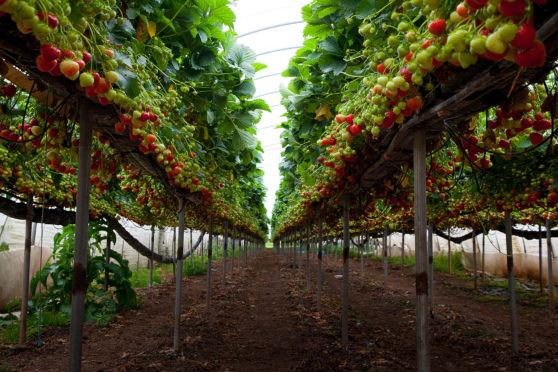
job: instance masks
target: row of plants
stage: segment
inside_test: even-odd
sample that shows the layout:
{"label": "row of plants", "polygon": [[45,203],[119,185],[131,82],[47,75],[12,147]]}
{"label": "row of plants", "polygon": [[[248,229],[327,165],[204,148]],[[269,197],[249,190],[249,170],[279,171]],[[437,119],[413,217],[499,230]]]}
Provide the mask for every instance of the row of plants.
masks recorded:
{"label": "row of plants", "polygon": [[[272,218],[273,238],[289,236],[301,226],[310,224],[316,235],[318,216],[337,234],[342,231],[340,200],[349,195],[351,199],[351,231],[356,234],[363,230],[379,234],[386,225],[390,231],[412,231],[414,223],[412,159],[405,160],[402,166],[396,165],[371,187],[355,191],[372,160],[382,156],[386,143],[409,120],[418,117],[433,105],[450,96],[461,76],[471,78],[470,69],[479,74],[495,63],[517,63],[518,77],[528,68],[539,68],[550,72],[546,78],[532,84],[511,84],[510,94],[497,104],[487,104],[487,109],[463,120],[444,119],[442,133],[431,135],[428,144],[427,171],[428,217],[439,228],[473,228],[478,231],[503,228],[504,211],[512,211],[513,223],[543,225],[548,220],[555,225],[557,196],[554,119],[556,112],[556,84],[552,61],[545,61],[544,44],[536,40],[535,30],[546,17],[547,1],[498,0],[494,1],[353,1],[333,2],[316,0],[302,9],[306,23],[304,45],[292,59],[284,75],[292,78],[289,89],[283,91],[286,121],[282,125],[283,160],[280,166],[282,177]],[[524,59],[527,54],[531,59],[528,64]]]}
{"label": "row of plants", "polygon": [[[168,182],[195,196],[196,203],[187,203],[191,213],[198,214],[200,202],[216,217],[229,220],[241,228],[263,237],[267,229],[263,197],[262,172],[258,167],[262,150],[255,136],[255,126],[263,110],[269,110],[264,101],[251,98],[255,90],[252,79],[256,71],[266,66],[255,62],[255,53],[245,46],[236,43],[233,27],[234,15],[227,1],[184,2],[155,0],[142,2],[102,1],[87,4],[73,1],[4,1],[0,6],[2,22],[16,30],[9,37],[34,45],[35,63],[23,63],[19,68],[42,77],[48,85],[50,77],[71,81],[70,90],[77,95],[110,107],[115,113],[113,127],[95,125],[91,172],[91,216],[98,217],[105,215],[126,217],[142,224],[176,226],[177,198],[170,196]],[[75,205],[78,137],[76,116],[68,111],[67,104],[49,108],[6,80],[2,89],[1,147],[2,167],[2,188],[12,196],[24,199],[26,193],[36,194],[46,206],[71,207]],[[156,163],[167,176],[167,180],[158,179],[137,164]],[[207,224],[207,218],[191,218],[190,226]],[[131,142],[137,145],[136,150],[124,151]]]}
{"label": "row of plants", "polygon": [[[113,250],[107,265],[103,252],[107,235],[114,243],[116,235],[106,226],[116,219],[124,218],[142,225],[161,227],[178,226],[179,198],[184,199],[186,228],[208,230],[210,221],[215,220],[214,233],[221,234],[226,223],[231,234],[234,226],[239,235],[263,241],[268,231],[262,170],[258,168],[263,151],[256,137],[256,126],[263,110],[270,110],[264,100],[254,98],[254,74],[267,66],[256,62],[256,54],[248,47],[237,43],[233,25],[235,17],[230,0],[197,0],[193,1],[155,0],[122,1],[112,0],[81,1],[67,0],[0,0],[0,24],[7,30],[0,50],[0,178],[1,198],[25,202],[31,195],[33,204],[47,214],[57,210],[71,212],[76,208],[77,182],[78,167],[80,112],[85,105],[93,123],[91,151],[89,212],[90,216],[86,284],[85,321],[107,322],[120,310],[135,307],[138,301],[132,285],[141,282],[141,275],[134,275],[121,255]],[[56,236],[52,259],[31,281],[31,291],[35,294],[29,308],[32,331],[39,306],[45,314],[68,316],[71,307],[75,227],[69,224]],[[188,276],[206,270],[197,258],[192,262],[186,260],[184,270]],[[105,272],[108,273],[108,292],[104,288]]]}

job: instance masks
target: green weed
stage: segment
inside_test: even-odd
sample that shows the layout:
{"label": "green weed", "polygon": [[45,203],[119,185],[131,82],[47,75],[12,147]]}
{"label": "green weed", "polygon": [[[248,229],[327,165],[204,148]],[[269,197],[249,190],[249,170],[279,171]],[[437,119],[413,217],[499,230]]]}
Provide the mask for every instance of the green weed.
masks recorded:
{"label": "green weed", "polygon": [[[132,275],[130,279],[131,284],[133,288],[146,287],[149,285],[149,278],[150,270],[147,268],[142,268],[132,272]],[[153,285],[158,285],[162,283],[161,276],[161,272],[162,270],[160,266],[155,265],[153,271]]]}
{"label": "green weed", "polygon": [[187,258],[189,259],[184,260],[183,265],[183,275],[186,276],[191,276],[202,275],[206,273],[207,269],[206,263],[202,263],[201,257],[197,256],[192,259]]}
{"label": "green weed", "polygon": [[[10,316],[0,320],[0,341],[4,343],[15,343],[19,342],[19,337],[20,321],[14,316]],[[69,324],[70,320],[69,314],[62,312],[56,312],[46,311],[42,313],[41,326],[64,326]],[[39,321],[38,318],[38,313],[36,313],[28,316],[27,332],[26,333],[27,339],[35,338],[37,334]]]}
{"label": "green weed", "polygon": [[[448,273],[449,263],[449,259],[448,255],[443,254],[443,255],[439,254],[433,256],[433,262],[434,270],[437,271]],[[451,256],[452,268],[452,274],[461,275],[465,273],[465,269],[462,263],[462,253],[458,251],[459,252],[452,252]]]}

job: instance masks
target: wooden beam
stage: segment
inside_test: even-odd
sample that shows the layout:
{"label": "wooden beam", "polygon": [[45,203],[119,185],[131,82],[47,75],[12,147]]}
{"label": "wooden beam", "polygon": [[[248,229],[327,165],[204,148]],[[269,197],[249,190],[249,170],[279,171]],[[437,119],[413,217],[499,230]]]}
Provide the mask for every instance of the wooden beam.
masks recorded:
{"label": "wooden beam", "polygon": [[426,188],[426,134],[424,129],[420,129],[414,133],[414,154],[413,158],[414,172],[414,196],[415,252],[416,262],[415,266],[416,274],[416,318],[417,340],[417,370],[420,372],[426,372],[430,371],[429,313],[428,288],[428,270],[426,237],[427,219]]}

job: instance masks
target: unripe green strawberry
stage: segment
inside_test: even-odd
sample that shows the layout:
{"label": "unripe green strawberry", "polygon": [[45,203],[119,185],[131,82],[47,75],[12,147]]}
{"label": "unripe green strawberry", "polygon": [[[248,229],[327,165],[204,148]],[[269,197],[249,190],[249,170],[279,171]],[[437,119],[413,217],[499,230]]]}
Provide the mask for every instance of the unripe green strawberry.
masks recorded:
{"label": "unripe green strawberry", "polygon": [[80,84],[81,87],[85,88],[90,86],[94,84],[94,78],[92,74],[88,72],[85,72],[81,74],[79,78]]}

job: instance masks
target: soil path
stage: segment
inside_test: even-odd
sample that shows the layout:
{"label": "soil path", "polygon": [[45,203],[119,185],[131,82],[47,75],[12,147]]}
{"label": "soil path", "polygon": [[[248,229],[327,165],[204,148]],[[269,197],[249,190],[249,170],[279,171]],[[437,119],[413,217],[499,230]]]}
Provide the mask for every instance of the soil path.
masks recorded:
{"label": "soil path", "polygon": [[[344,370],[401,371],[415,370],[415,351],[414,275],[412,269],[391,265],[388,280],[384,285],[381,262],[366,259],[364,278],[360,276],[360,266],[357,260],[351,260],[351,268],[349,349],[345,351],[340,344],[341,260],[329,259],[329,264],[324,266],[324,282],[323,311],[316,312],[315,299],[316,258],[312,256],[311,273],[313,289],[306,291],[305,270],[291,269],[283,257],[268,251],[252,259],[222,287],[219,262],[215,265],[212,308],[208,313],[205,308],[205,276],[186,278],[183,286],[181,324],[181,353],[175,354],[172,349],[174,285],[171,281],[156,288],[138,290],[143,299],[140,310],[124,312],[107,327],[87,323],[84,330],[83,370],[90,371],[336,371]],[[549,317],[546,309],[523,305],[518,308],[521,350],[519,356],[512,356],[509,345],[507,307],[505,302],[487,303],[481,296],[470,293],[470,281],[445,274],[435,273],[436,303],[431,321],[432,371],[558,371],[558,319]],[[8,371],[58,371],[67,369],[68,327],[48,327],[43,334],[44,347],[37,349],[31,340],[24,348],[0,346],[0,370],[6,366]]]}

